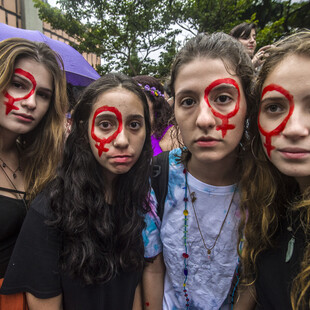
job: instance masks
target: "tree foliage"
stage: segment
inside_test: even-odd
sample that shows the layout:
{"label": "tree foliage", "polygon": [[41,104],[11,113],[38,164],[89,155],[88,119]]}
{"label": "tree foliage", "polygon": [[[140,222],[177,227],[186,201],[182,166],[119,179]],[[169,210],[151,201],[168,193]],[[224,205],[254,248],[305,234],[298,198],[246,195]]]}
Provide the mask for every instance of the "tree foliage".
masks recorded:
{"label": "tree foliage", "polygon": [[172,61],[181,43],[177,34],[182,30],[190,37],[200,32],[229,31],[236,25],[244,21],[255,22],[258,26],[258,46],[268,45],[283,36],[305,27],[310,28],[310,1],[254,0],[125,0],[57,0],[60,9],[52,8],[41,0],[32,0],[39,11],[40,18],[49,23],[53,28],[63,30],[69,35],[76,39],[79,44],[75,46],[80,52],[95,53],[103,59],[102,65],[97,68],[101,73],[113,71],[121,71],[129,75],[148,74],[163,77],[167,75]]}
{"label": "tree foliage", "polygon": [[50,23],[53,28],[63,30],[69,35],[75,38],[80,43],[76,48],[81,52],[92,52],[103,58],[103,63],[100,69],[102,73],[113,71],[122,71],[130,75],[147,74],[154,70],[157,62],[152,57],[153,54],[162,50],[169,50],[170,46],[176,35],[180,30],[174,29],[170,29],[171,21],[165,9],[165,5],[162,1],[154,0],[139,0],[113,1],[91,0],[86,1],[82,0],[57,0],[62,10],[49,7],[50,5],[39,0],[33,0],[39,11],[40,18],[45,21]]}

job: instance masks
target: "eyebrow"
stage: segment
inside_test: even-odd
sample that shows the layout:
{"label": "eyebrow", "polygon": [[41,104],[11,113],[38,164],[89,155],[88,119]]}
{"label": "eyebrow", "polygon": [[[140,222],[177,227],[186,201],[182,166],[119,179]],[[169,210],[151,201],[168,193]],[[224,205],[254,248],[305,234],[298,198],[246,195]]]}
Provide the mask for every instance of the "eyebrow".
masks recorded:
{"label": "eyebrow", "polygon": [[[108,111],[103,111],[103,112],[97,115],[96,118],[97,119],[103,118],[112,119],[117,119],[116,115],[112,112]],[[144,116],[140,114],[132,114],[128,115],[126,119],[139,119],[143,120],[144,118]]]}
{"label": "eyebrow", "polygon": [[260,101],[260,104],[262,104],[266,101],[276,102],[279,101],[288,101],[288,100],[284,95],[282,96],[278,96],[278,94],[275,98],[275,96],[270,97],[272,96],[263,99],[263,100]]}
{"label": "eyebrow", "polygon": [[127,117],[128,118],[139,118],[143,119],[145,117],[143,115],[139,114],[132,114]]}
{"label": "eyebrow", "polygon": [[195,93],[197,92],[190,89],[186,89],[182,90],[175,94],[175,98],[180,97],[178,96],[191,95],[197,94]]}
{"label": "eyebrow", "polygon": [[235,86],[230,84],[222,83],[223,84],[219,84],[219,85],[214,87],[211,91],[215,90],[218,91],[229,89],[233,90],[238,91],[238,90]]}

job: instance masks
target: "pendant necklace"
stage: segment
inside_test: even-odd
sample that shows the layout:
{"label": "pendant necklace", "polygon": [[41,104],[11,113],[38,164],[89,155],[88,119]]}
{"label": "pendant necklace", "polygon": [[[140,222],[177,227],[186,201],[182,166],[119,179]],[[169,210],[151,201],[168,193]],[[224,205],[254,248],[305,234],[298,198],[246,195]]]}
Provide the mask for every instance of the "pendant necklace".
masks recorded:
{"label": "pendant necklace", "polygon": [[301,225],[299,223],[299,225],[295,231],[293,231],[293,226],[292,213],[291,211],[289,216],[290,222],[288,228],[287,226],[287,230],[291,235],[291,237],[289,241],[288,242],[286,254],[285,261],[286,263],[289,262],[292,256],[294,251],[294,247],[296,238],[296,234],[299,229]]}
{"label": "pendant necklace", "polygon": [[[4,168],[3,165],[0,165],[1,170],[2,170],[10,183],[16,192],[19,197],[23,202],[24,205],[26,209],[28,209],[27,204],[25,198],[26,193],[19,191],[15,185],[13,181],[12,181],[7,173]],[[25,193],[24,194],[22,197],[21,193]]]}
{"label": "pendant necklace", "polygon": [[[17,175],[16,172],[18,171],[22,171],[22,170],[20,166],[20,158],[18,158],[18,167],[14,170],[9,167],[4,161],[1,157],[0,160],[2,162],[1,167],[2,168],[8,168],[11,172],[14,179],[16,179]],[[1,169],[3,170],[5,169]]]}
{"label": "pendant necklace", "polygon": [[233,200],[235,195],[236,189],[236,187],[235,187],[229,206],[223,221],[220,228],[219,232],[216,237],[211,247],[207,247],[207,246],[202,233],[197,215],[195,205],[195,201],[197,200],[195,192],[191,192],[190,189],[189,185],[187,183],[188,190],[190,194],[192,205],[194,212],[195,217],[198,229],[205,248],[207,252],[209,258],[210,258],[211,252],[214,248],[220,236],[225,223],[231,208]]}

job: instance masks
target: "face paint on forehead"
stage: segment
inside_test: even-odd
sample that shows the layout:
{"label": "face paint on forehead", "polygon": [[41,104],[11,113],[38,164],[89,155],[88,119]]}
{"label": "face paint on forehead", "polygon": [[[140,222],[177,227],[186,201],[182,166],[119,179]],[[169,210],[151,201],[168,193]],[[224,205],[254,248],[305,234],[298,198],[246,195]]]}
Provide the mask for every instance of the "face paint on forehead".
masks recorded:
{"label": "face paint on forehead", "polygon": [[[231,124],[229,124],[229,118],[234,117],[232,116],[236,115],[239,110],[240,102],[240,90],[238,85],[236,81],[230,78],[226,78],[224,79],[220,79],[216,80],[209,85],[205,90],[205,94],[204,98],[206,102],[211,110],[214,116],[219,118],[222,120],[222,124],[216,127],[216,130],[222,130],[222,137],[224,138],[227,132],[227,130],[231,130],[235,128],[235,125]],[[208,98],[209,93],[217,86],[223,84],[229,84],[233,85],[236,89],[238,93],[238,96],[236,104],[233,111],[230,112],[225,115],[222,114],[215,110],[214,109],[211,105]]]}
{"label": "face paint on forehead", "polygon": [[279,135],[284,129],[287,123],[293,112],[294,108],[294,103],[293,96],[286,90],[280,86],[275,84],[271,84],[269,85],[268,85],[263,89],[261,99],[263,98],[266,93],[272,91],[276,91],[280,93],[286,97],[289,102],[289,106],[290,106],[288,114],[284,119],[276,128],[269,132],[265,131],[260,122],[261,108],[261,106],[259,110],[258,121],[258,127],[260,132],[266,139],[265,143],[263,144],[266,149],[268,157],[271,158],[271,152],[274,148],[271,143],[271,137],[274,136]]}
{"label": "face paint on forehead", "polygon": [[[122,122],[122,116],[120,112],[117,108],[113,107],[106,106],[102,106],[95,111],[92,122],[91,135],[95,142],[96,142],[95,146],[98,150],[98,156],[100,157],[102,154],[102,152],[107,152],[109,149],[105,147],[105,144],[111,143],[118,135],[122,130],[123,125]],[[110,136],[108,138],[104,138],[100,139],[100,138],[96,136],[95,131],[95,126],[94,126],[97,115],[103,112],[107,111],[111,112],[115,114],[118,121],[118,127],[116,131]]]}
{"label": "face paint on forehead", "polygon": [[7,91],[3,93],[5,94],[4,95],[7,100],[8,101],[3,101],[6,106],[6,115],[8,115],[14,108],[14,110],[18,110],[20,109],[13,104],[17,101],[28,99],[34,92],[37,84],[35,78],[28,72],[20,68],[16,68],[18,69],[15,69],[14,73],[25,77],[29,80],[30,80],[32,84],[32,88],[28,94],[27,93],[24,97],[16,98],[15,98],[8,93]]}

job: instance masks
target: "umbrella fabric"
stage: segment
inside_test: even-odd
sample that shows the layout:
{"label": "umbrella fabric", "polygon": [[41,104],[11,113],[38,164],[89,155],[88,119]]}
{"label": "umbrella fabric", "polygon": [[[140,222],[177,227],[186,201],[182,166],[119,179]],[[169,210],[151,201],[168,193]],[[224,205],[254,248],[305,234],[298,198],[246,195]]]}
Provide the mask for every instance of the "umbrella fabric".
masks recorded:
{"label": "umbrella fabric", "polygon": [[79,52],[69,45],[63,42],[52,39],[46,36],[39,31],[30,30],[26,30],[19,28],[12,27],[2,23],[0,23],[0,41],[10,38],[17,37],[26,39],[34,41],[38,41],[43,42],[50,46],[50,48],[57,52],[61,56],[64,63],[64,67],[66,74],[67,82],[75,86],[86,86],[92,82],[100,77],[98,73],[95,70],[85,59]]}

